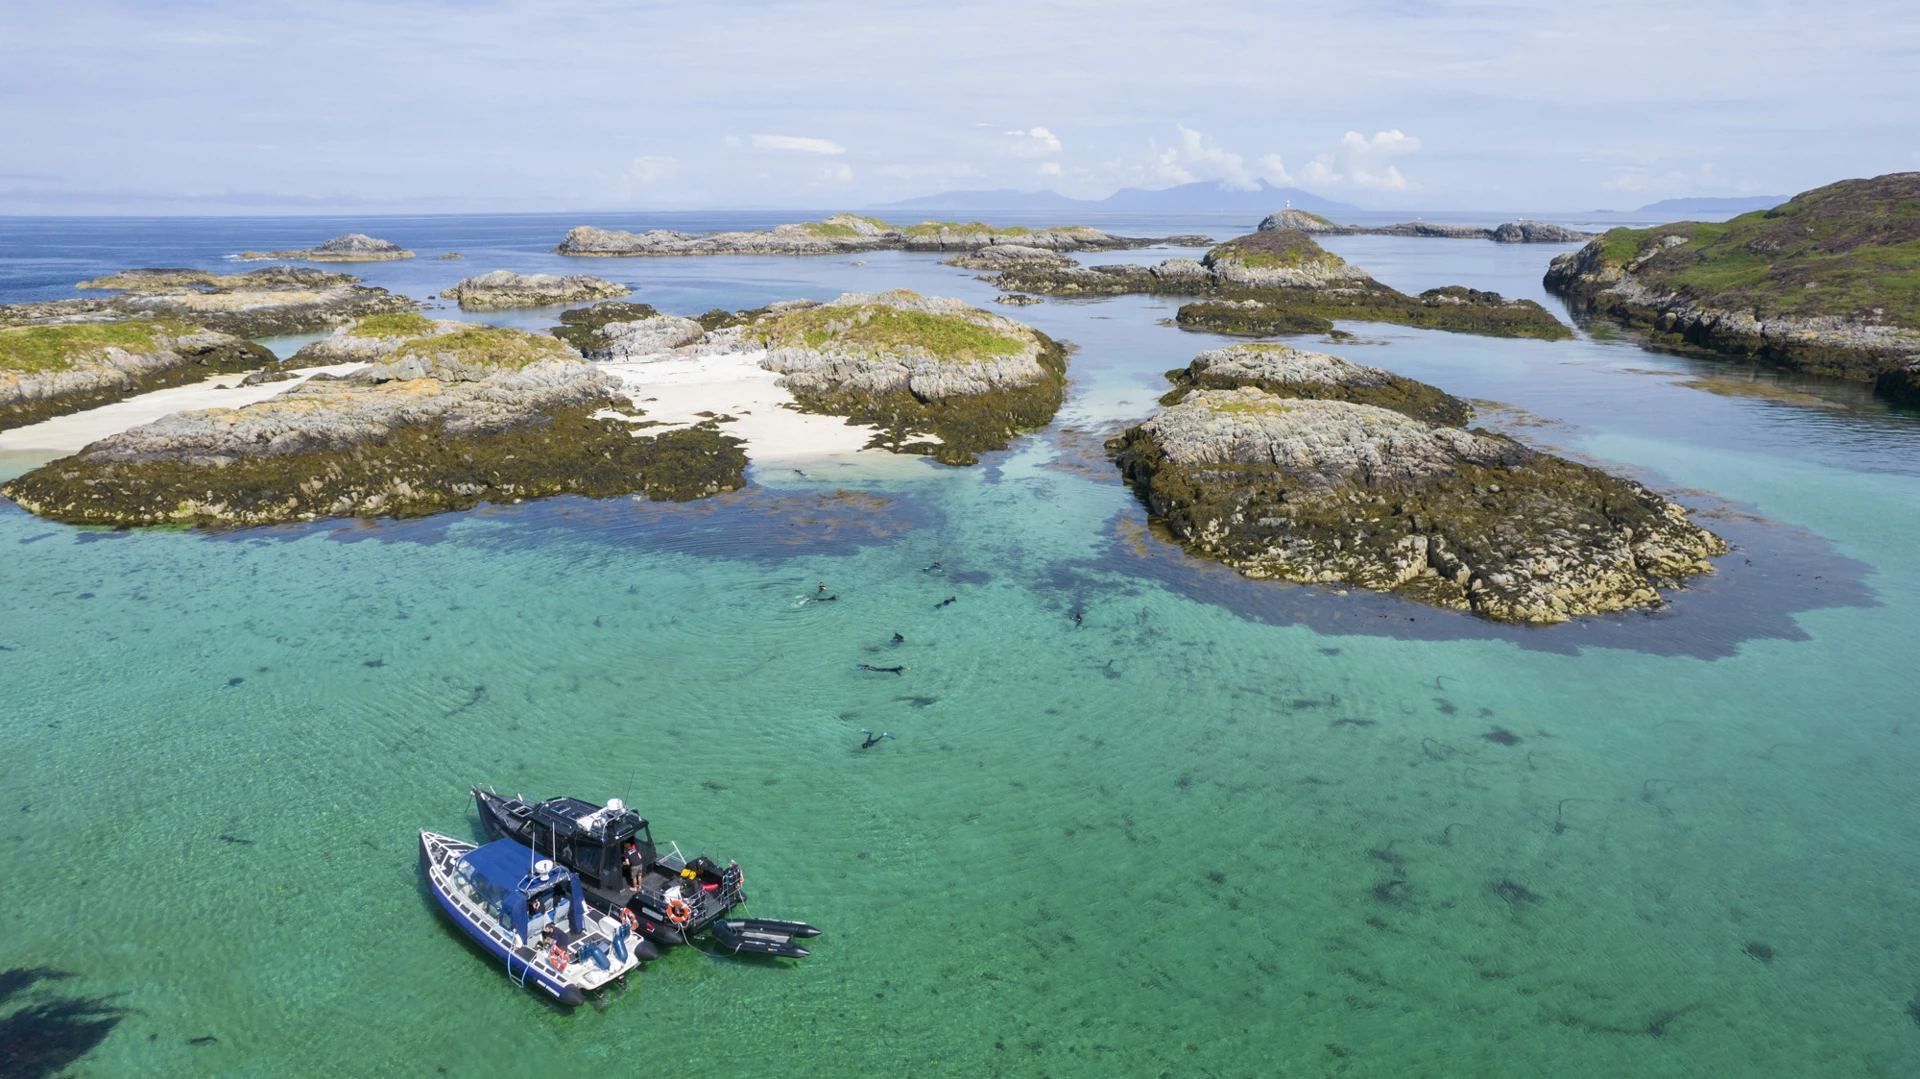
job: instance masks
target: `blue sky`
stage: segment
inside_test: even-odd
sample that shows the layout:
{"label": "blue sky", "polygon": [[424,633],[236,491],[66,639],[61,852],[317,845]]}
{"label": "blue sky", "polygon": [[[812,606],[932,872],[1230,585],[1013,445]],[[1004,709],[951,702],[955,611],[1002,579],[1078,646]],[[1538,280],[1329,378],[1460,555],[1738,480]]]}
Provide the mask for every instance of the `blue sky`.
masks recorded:
{"label": "blue sky", "polygon": [[869,4],[835,2],[123,3],[10,4],[0,49],[0,213],[555,210],[592,208],[850,207],[958,188],[1052,188],[1079,198],[1203,179],[1245,186],[1260,177],[1373,208],[1573,210],[1634,207],[1667,196],[1789,193],[1846,177],[1920,168],[1920,3],[1595,0],[1580,4],[1496,2],[1202,3],[1055,0]]}

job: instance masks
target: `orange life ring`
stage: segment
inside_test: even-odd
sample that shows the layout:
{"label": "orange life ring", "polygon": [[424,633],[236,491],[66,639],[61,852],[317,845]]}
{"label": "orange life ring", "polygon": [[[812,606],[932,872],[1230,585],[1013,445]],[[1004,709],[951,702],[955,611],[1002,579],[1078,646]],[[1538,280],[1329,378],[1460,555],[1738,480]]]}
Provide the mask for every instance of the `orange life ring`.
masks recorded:
{"label": "orange life ring", "polygon": [[690,905],[682,898],[672,898],[666,902],[666,912],[670,921],[677,925],[685,925],[690,919],[692,912]]}
{"label": "orange life ring", "polygon": [[622,907],[619,912],[620,921],[628,930],[637,933],[639,929],[639,920],[630,908]]}
{"label": "orange life ring", "polygon": [[569,963],[566,951],[557,944],[550,948],[547,957],[550,965],[558,971],[564,972]]}

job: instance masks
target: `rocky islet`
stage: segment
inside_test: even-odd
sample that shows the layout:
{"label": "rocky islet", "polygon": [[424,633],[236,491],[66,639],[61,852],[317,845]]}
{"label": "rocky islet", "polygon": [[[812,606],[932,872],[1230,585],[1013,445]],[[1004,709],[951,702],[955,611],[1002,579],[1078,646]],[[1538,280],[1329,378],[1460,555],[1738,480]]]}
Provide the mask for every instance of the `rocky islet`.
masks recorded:
{"label": "rocky islet", "polygon": [[456,300],[462,310],[495,310],[555,306],[622,297],[630,294],[631,290],[625,286],[596,277],[585,275],[520,274],[505,270],[497,270],[488,273],[466,278],[440,293],[441,298]]}
{"label": "rocky islet", "polygon": [[1920,171],[1841,182],[1803,193],[1775,208],[1741,215],[1723,223],[1683,222],[1646,229],[1614,229],[1579,250],[1553,259],[1544,284],[1582,308],[1644,331],[1658,343],[1703,348],[1722,355],[1767,360],[1796,370],[1874,383],[1879,394],[1901,405],[1920,406]]}
{"label": "rocky islet", "polygon": [[245,251],[233,257],[240,261],[298,260],[324,262],[390,261],[415,258],[415,253],[391,242],[359,233],[352,233],[330,239],[310,248],[269,252]]}
{"label": "rocky islet", "polygon": [[1168,243],[1198,247],[1208,242],[1205,237],[1142,238],[1117,236],[1083,226],[1036,229],[931,221],[909,226],[895,226],[877,218],[839,213],[818,222],[783,224],[766,231],[743,231],[700,234],[663,230],[635,233],[582,226],[572,229],[554,250],[557,254],[581,257],[617,257],[728,254],[808,255],[860,253],[884,250],[944,251],[975,251],[1006,243],[1053,252],[1122,249]]}
{"label": "rocky islet", "polygon": [[987,279],[1007,292],[1076,296],[1167,294],[1198,297],[1176,313],[1180,326],[1216,332],[1255,335],[1329,331],[1335,320],[1377,321],[1458,332],[1555,340],[1570,338],[1572,331],[1535,302],[1456,286],[1441,287],[1410,297],[1372,279],[1368,273],[1322,248],[1305,232],[1289,229],[1257,232],[1214,246],[1200,259],[1167,259],[1155,265],[1056,266],[1023,259]]}
{"label": "rocky islet", "polygon": [[1707,559],[1726,552],[1724,541],[1689,521],[1683,508],[1635,483],[1490,433],[1417,418],[1434,410],[1429,398],[1403,394],[1391,408],[1333,396],[1328,388],[1345,386],[1357,396],[1390,387],[1379,370],[1296,350],[1290,355],[1211,357],[1186,370],[1196,380],[1219,368],[1231,388],[1185,388],[1173,405],[1109,443],[1123,474],[1160,522],[1189,552],[1223,562],[1250,578],[1361,586],[1508,623],[1551,624],[1582,615],[1660,606],[1659,590],[1713,569]]}
{"label": "rocky islet", "polygon": [[1429,238],[1489,240],[1502,243],[1572,243],[1590,241],[1596,234],[1530,219],[1519,219],[1491,227],[1438,224],[1420,221],[1406,222],[1380,227],[1343,225],[1321,215],[1295,209],[1286,209],[1269,215],[1258,224],[1257,231],[1296,230],[1312,235],[1376,235]]}
{"label": "rocky islet", "polygon": [[741,487],[746,456],[711,424],[649,437],[632,429],[618,382],[552,337],[472,324],[408,340],[347,379],[313,379],[266,401],[240,408],[186,411],[108,438],[11,481],[0,492],[40,516],[79,524],[245,526],[343,516],[411,516],[564,493],[603,497],[632,493],[679,501]]}

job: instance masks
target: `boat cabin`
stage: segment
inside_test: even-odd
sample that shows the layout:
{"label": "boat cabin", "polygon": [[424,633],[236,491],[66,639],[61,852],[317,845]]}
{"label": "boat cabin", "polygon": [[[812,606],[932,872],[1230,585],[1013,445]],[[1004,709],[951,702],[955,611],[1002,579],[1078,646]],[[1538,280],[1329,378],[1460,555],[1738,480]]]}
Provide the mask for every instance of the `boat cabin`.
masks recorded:
{"label": "boat cabin", "polygon": [[623,871],[628,844],[637,846],[643,865],[651,865],[657,857],[648,822],[616,798],[603,807],[575,798],[557,798],[529,807],[527,837],[536,851],[570,866],[596,888],[615,893],[628,887]]}
{"label": "boat cabin", "polygon": [[517,933],[519,945],[527,946],[551,928],[556,938],[564,942],[584,931],[586,906],[579,877],[512,839],[500,839],[464,854],[457,863],[452,877],[502,925]]}

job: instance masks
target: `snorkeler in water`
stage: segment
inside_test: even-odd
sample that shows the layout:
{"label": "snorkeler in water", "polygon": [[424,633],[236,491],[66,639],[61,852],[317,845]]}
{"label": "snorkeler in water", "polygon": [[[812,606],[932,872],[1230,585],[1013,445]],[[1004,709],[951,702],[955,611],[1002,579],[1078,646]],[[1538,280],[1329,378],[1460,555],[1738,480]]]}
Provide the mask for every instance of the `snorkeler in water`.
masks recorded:
{"label": "snorkeler in water", "polygon": [[957,597],[950,596],[936,605],[936,609],[942,608],[957,601]]}
{"label": "snorkeler in water", "polygon": [[856,669],[884,673],[893,673],[901,676],[906,668],[902,666],[883,667],[861,663],[856,665]]}
{"label": "snorkeler in water", "polygon": [[943,573],[944,571],[941,562],[936,561],[922,570],[923,573]]}
{"label": "snorkeler in water", "polygon": [[819,583],[817,586],[817,593],[825,593],[827,590],[827,586],[823,583]]}
{"label": "snorkeler in water", "polygon": [[1079,628],[1082,626],[1082,615],[1077,612],[1073,614],[1072,619],[1076,627]]}
{"label": "snorkeler in water", "polygon": [[892,635],[890,643],[895,644],[903,643],[905,639],[900,633],[896,632]]}
{"label": "snorkeler in water", "polygon": [[861,745],[862,749],[870,748],[878,743],[882,740],[895,740],[893,735],[886,733],[875,734],[869,730],[862,729],[860,733],[866,736],[866,740]]}

